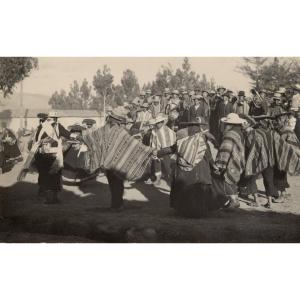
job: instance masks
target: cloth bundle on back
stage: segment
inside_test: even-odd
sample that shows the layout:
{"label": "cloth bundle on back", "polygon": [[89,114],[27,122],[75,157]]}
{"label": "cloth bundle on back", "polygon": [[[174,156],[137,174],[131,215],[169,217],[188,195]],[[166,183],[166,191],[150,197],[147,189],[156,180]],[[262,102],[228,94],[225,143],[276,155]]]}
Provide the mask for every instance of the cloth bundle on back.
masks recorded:
{"label": "cloth bundle on back", "polygon": [[116,125],[111,127],[107,126],[93,130],[88,130],[84,132],[82,137],[89,150],[90,168],[91,173],[99,169],[109,170],[120,176],[121,178],[134,181],[140,179],[144,175],[145,171],[151,162],[151,158],[153,149],[144,145],[136,139],[128,134],[128,132],[122,127]]}
{"label": "cloth bundle on back", "polygon": [[176,142],[176,133],[168,127],[167,126],[163,126],[158,130],[153,129],[151,132],[150,142],[150,146],[158,150],[174,145]]}

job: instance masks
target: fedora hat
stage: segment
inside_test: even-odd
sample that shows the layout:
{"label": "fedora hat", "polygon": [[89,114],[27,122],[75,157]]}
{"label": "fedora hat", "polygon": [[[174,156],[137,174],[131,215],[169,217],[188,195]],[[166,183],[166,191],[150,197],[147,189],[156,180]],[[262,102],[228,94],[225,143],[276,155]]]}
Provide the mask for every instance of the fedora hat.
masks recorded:
{"label": "fedora hat", "polygon": [[112,112],[108,117],[118,121],[121,123],[126,123],[126,117],[122,116],[115,112]]}
{"label": "fedora hat", "polygon": [[48,118],[48,114],[46,113],[38,113],[37,116],[38,118],[44,120]]}
{"label": "fedora hat", "polygon": [[231,124],[235,124],[239,125],[243,124],[246,120],[239,117],[239,115],[235,113],[231,113],[229,114],[225,117],[221,118],[221,121],[224,123]]}
{"label": "fedora hat", "polygon": [[245,91],[239,91],[238,94],[238,96],[245,96]]}
{"label": "fedora hat", "polygon": [[81,124],[92,125],[96,124],[96,121],[93,119],[85,119],[81,122],[83,123]]}
{"label": "fedora hat", "polygon": [[165,88],[164,91],[165,94],[169,94],[170,93],[170,89],[169,88]]}
{"label": "fedora hat", "polygon": [[149,120],[149,125],[153,125],[163,122],[164,122],[169,118],[166,115],[161,113],[162,114],[158,114],[156,117]]}
{"label": "fedora hat", "polygon": [[217,92],[218,91],[222,89],[225,91],[226,91],[226,88],[225,88],[221,86],[217,88]]}
{"label": "fedora hat", "polygon": [[58,118],[58,113],[55,111],[50,111],[48,115],[49,118]]}
{"label": "fedora hat", "polygon": [[179,91],[177,90],[173,90],[172,93],[173,94],[179,95]]}

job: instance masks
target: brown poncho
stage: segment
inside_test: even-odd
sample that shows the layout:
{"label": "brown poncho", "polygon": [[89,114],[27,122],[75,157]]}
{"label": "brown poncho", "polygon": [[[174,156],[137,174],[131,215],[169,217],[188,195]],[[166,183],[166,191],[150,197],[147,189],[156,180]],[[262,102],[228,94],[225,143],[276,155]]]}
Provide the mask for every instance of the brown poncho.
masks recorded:
{"label": "brown poncho", "polygon": [[125,179],[134,181],[139,179],[143,176],[146,169],[150,163],[153,149],[144,145],[136,139],[128,134],[128,132],[123,128],[117,125],[111,126],[107,124],[103,127],[92,131],[87,131],[83,133],[83,141],[89,147],[90,163],[90,172],[93,172],[98,169],[110,170],[115,172],[116,174]]}

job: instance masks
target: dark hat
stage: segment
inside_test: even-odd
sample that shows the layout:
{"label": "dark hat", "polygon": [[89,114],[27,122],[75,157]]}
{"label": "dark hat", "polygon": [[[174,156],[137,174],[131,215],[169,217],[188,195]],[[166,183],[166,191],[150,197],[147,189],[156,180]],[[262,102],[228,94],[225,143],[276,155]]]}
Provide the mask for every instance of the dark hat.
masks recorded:
{"label": "dark hat", "polygon": [[38,113],[37,116],[39,119],[47,119],[48,118],[48,114],[46,113]]}
{"label": "dark hat", "polygon": [[238,96],[245,96],[245,91],[239,91],[238,94]]}
{"label": "dark hat", "polygon": [[79,124],[73,124],[75,125],[70,125],[68,128],[70,132],[82,132],[85,128],[83,127]]}
{"label": "dark hat", "polygon": [[227,89],[221,86],[217,88],[217,92],[218,91],[222,89],[225,91]]}
{"label": "dark hat", "polygon": [[92,125],[97,123],[96,122],[94,119],[85,119],[82,121],[82,124]]}

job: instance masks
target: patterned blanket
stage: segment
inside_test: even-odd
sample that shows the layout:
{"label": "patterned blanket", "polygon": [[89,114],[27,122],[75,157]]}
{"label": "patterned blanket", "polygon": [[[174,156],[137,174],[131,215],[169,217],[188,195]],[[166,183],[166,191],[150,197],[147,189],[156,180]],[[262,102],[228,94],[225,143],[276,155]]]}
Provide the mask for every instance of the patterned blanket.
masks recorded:
{"label": "patterned blanket", "polygon": [[300,157],[298,149],[295,149],[295,146],[291,144],[279,135],[276,131],[268,129],[257,129],[254,133],[246,164],[245,175],[250,176],[259,174],[265,169],[270,166],[276,165],[280,171],[285,171],[292,175],[298,174],[300,170]]}
{"label": "patterned blanket", "polygon": [[143,176],[145,171],[151,160],[153,149],[144,145],[136,139],[128,134],[128,132],[123,128],[116,125],[111,127],[108,124],[103,127],[92,131],[89,130],[83,133],[83,140],[89,149],[90,161],[90,172],[92,173],[98,169],[111,170],[121,177],[125,179],[134,181],[139,179]]}
{"label": "patterned blanket", "polygon": [[179,167],[187,171],[191,171],[203,158],[205,154],[207,148],[205,140],[202,132],[198,132],[190,136],[187,128],[177,131],[177,157]]}
{"label": "patterned blanket", "polygon": [[216,164],[218,168],[225,170],[224,176],[225,180],[228,184],[238,184],[241,175],[245,168],[245,149],[243,144],[241,140],[241,136],[236,132],[232,130],[233,131],[226,131],[224,134],[223,139],[218,152],[216,159]]}
{"label": "patterned blanket", "polygon": [[158,130],[153,129],[151,132],[150,142],[150,146],[155,149],[160,150],[160,149],[172,146],[176,143],[176,134],[173,130],[166,126],[163,126]]}

